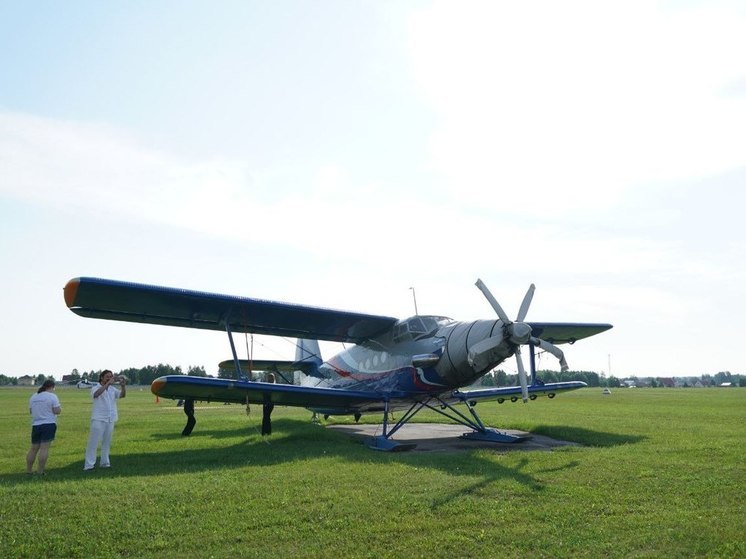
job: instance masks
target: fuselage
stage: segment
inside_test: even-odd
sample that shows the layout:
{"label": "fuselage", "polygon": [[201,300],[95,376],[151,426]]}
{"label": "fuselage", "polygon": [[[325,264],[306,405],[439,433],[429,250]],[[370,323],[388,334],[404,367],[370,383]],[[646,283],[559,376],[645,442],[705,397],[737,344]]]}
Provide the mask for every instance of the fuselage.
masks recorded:
{"label": "fuselage", "polygon": [[[503,339],[503,329],[501,320],[481,320],[466,322],[459,322],[441,316],[415,316],[399,322],[390,330],[379,336],[345,350],[320,365],[318,377],[304,379],[304,385],[355,390],[365,390],[380,393],[404,393],[428,395],[448,392],[473,383],[487,372],[514,353],[514,348]],[[488,359],[477,366],[470,362],[470,350],[477,344],[491,338],[496,338],[490,349]]]}

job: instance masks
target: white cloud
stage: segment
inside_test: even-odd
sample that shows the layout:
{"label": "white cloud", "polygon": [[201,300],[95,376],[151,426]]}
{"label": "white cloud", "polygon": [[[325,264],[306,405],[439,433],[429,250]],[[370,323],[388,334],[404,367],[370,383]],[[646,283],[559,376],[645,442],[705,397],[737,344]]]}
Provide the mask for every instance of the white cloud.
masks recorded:
{"label": "white cloud", "polygon": [[[476,193],[494,189],[510,211],[540,215],[611,207],[633,187],[659,181],[709,175],[746,164],[746,99],[722,95],[724,87],[746,74],[746,15],[708,5],[668,12],[651,2],[600,3],[594,2],[532,3],[482,2],[459,3],[437,2],[413,19],[411,48],[414,69],[427,96],[439,115],[440,125],[432,141],[433,163],[449,177],[452,188]],[[539,201],[528,210],[527,197]]]}

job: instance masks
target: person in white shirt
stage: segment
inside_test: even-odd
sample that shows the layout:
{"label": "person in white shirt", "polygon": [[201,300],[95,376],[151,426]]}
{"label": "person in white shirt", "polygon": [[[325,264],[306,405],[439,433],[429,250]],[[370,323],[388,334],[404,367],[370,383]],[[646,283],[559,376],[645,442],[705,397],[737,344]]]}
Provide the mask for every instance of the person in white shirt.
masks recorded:
{"label": "person in white shirt", "polygon": [[36,393],[29,398],[29,409],[32,419],[31,447],[26,458],[27,474],[32,474],[34,462],[38,459],[37,468],[37,474],[44,475],[50,445],[56,436],[57,417],[61,412],[60,401],[54,392],[55,384],[54,380],[48,379],[41,386]]}
{"label": "person in white shirt", "polygon": [[[126,378],[122,376],[115,379],[111,370],[105,370],[99,374],[99,382],[91,388],[91,396],[93,403],[89,437],[85,455],[84,471],[92,470],[95,466],[98,447],[101,443],[101,450],[99,466],[103,468],[111,467],[109,454],[115,424],[118,419],[117,400],[126,396]],[[120,385],[119,389],[113,386],[116,382]]]}

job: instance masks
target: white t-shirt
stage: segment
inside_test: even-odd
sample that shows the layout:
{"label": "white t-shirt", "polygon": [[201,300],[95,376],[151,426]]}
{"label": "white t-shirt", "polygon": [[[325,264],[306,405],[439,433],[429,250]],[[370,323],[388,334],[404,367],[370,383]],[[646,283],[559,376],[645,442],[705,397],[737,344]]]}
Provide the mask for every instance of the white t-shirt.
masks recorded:
{"label": "white t-shirt", "polygon": [[43,392],[31,395],[29,402],[29,406],[32,417],[32,426],[52,423],[56,423],[58,416],[54,413],[53,408],[61,407],[58,397],[52,391],[43,391]]}
{"label": "white t-shirt", "polygon": [[98,382],[90,389],[91,397],[93,401],[93,406],[91,419],[94,420],[109,422],[115,422],[118,420],[117,405],[116,400],[122,395],[120,390],[111,386],[96,398],[94,395],[101,386]]}

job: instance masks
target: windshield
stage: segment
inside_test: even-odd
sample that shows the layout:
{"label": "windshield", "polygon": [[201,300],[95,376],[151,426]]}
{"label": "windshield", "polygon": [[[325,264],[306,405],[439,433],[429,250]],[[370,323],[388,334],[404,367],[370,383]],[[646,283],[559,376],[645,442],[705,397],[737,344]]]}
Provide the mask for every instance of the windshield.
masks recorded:
{"label": "windshield", "polygon": [[446,317],[436,316],[414,316],[396,323],[393,329],[393,341],[398,343],[404,341],[417,340],[431,336],[435,334],[440,326],[452,322],[452,320]]}

